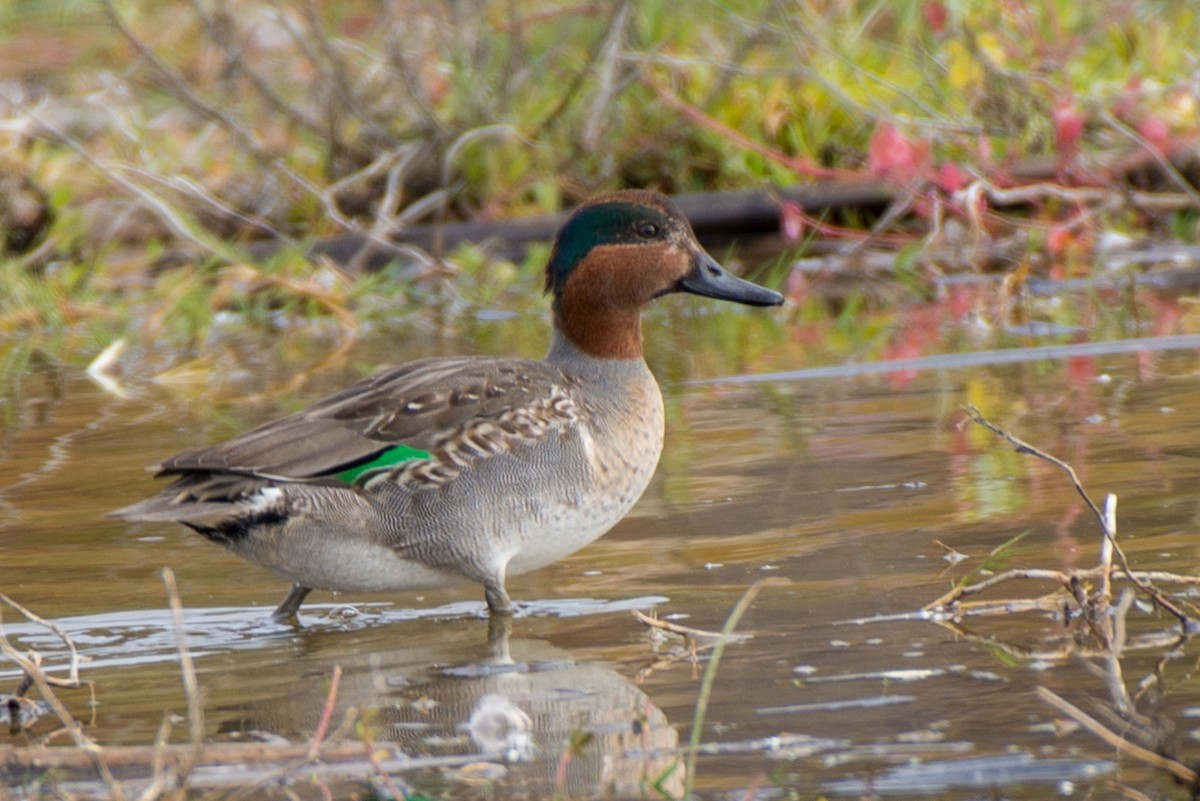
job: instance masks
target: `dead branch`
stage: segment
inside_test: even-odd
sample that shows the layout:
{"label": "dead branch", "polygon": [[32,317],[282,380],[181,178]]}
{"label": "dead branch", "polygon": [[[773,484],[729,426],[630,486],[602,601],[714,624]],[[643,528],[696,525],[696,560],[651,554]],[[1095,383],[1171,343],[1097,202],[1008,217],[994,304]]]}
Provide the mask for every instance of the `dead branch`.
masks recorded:
{"label": "dead branch", "polygon": [[1072,704],[1045,687],[1040,686],[1034,689],[1040,699],[1046,702],[1090,732],[1121,752],[1152,766],[1169,772],[1178,779],[1192,787],[1196,787],[1200,776],[1192,769],[1175,760],[1170,759],[1130,742]]}
{"label": "dead branch", "polygon": [[204,748],[204,716],[203,705],[192,658],[187,645],[185,622],[181,600],[172,570],[165,566],[160,573],[167,593],[168,604],[171,612],[177,651],[179,656],[181,676],[184,689],[188,713],[189,737],[192,748],[192,757],[181,761],[179,767],[181,784],[185,782],[192,766],[200,757]]}
{"label": "dead branch", "polygon": [[1073,467],[1064,461],[1040,450],[987,420],[975,405],[962,407],[970,419],[1013,445],[1018,452],[1032,455],[1057,467],[1066,473],[1073,487],[1097,519],[1124,576],[1147,595],[1155,604],[1175,617],[1186,634],[1191,617],[1146,580],[1140,579],[1130,567],[1124,554],[1115,539],[1115,532],[1110,526],[1110,519],[1095,503],[1088,494]]}
{"label": "dead branch", "polygon": [[[958,585],[922,608],[927,612],[945,611],[955,604],[964,609],[966,605],[960,603],[961,599],[978,594],[997,585],[1015,580],[1033,580],[1050,581],[1060,584],[1070,592],[1072,591],[1072,580],[1099,579],[1112,572],[1110,568],[1100,567],[1073,570],[1069,572],[1040,568],[1014,569],[998,574],[978,583]],[[1151,571],[1133,570],[1128,573],[1115,574],[1115,578],[1128,578],[1137,586],[1151,582],[1178,584],[1182,586],[1200,586],[1200,576],[1173,573],[1168,571]],[[1013,601],[1000,601],[992,603],[1008,604]]]}
{"label": "dead branch", "polygon": [[[722,633],[688,627],[648,616],[635,608],[632,612],[635,619],[647,627],[656,628],[680,635],[686,638],[697,639],[722,639]],[[750,635],[735,635],[732,639],[748,639]]]}
{"label": "dead branch", "polygon": [[[1125,734],[1120,734],[1043,687],[1036,688],[1039,697],[1123,753],[1170,773],[1194,789],[1199,786],[1196,771],[1131,740],[1131,736],[1159,748],[1168,730],[1138,709],[1138,701],[1147,687],[1162,686],[1164,667],[1189,639],[1190,617],[1151,583],[1156,582],[1196,586],[1200,578],[1157,571],[1133,571],[1117,543],[1116,495],[1107,495],[1103,511],[1090,499],[1073,468],[1067,463],[1044,452],[987,421],[975,406],[964,407],[968,417],[1013,445],[1019,451],[1051,463],[1067,474],[1074,488],[1098,519],[1103,533],[1097,567],[1087,570],[1011,570],[970,586],[961,584],[924,608],[936,622],[975,638],[957,625],[964,616],[1005,609],[1016,602],[1008,601],[963,603],[961,599],[1014,579],[1048,580],[1060,584],[1066,592],[1027,602],[1025,608],[1050,609],[1068,604],[1076,605],[1100,648],[1087,648],[1083,642],[1065,642],[1056,658],[1079,657],[1085,669],[1104,682],[1110,700],[1100,713]],[[1123,672],[1122,657],[1128,650],[1142,650],[1151,645],[1143,638],[1132,644],[1128,641],[1126,618],[1136,596],[1130,588],[1123,589],[1114,604],[1114,580],[1127,580],[1159,607],[1175,616],[1183,630],[1173,637],[1169,654],[1160,657],[1153,673],[1141,682],[1138,694],[1131,694]],[[1008,645],[983,638],[989,647],[998,647],[1020,656],[1022,652]]]}
{"label": "dead branch", "polygon": [[94,689],[90,682],[81,682],[78,676],[79,657],[72,641],[57,625],[43,619],[16,602],[6,595],[0,594],[0,601],[23,614],[27,619],[44,626],[61,638],[66,644],[70,655],[67,679],[49,676],[42,670],[40,654],[31,650],[25,654],[20,653],[8,639],[3,630],[3,622],[0,616],[0,650],[20,667],[24,675],[18,695],[28,690],[30,684],[36,686],[41,697],[49,705],[64,728],[69,734],[77,747],[79,756],[94,770],[109,790],[114,801],[124,801],[125,795],[113,776],[101,747],[85,734],[79,723],[57,696],[53,688],[58,687],[73,689],[87,684],[92,690],[93,709],[95,700]]}
{"label": "dead branch", "polygon": [[1066,586],[1070,584],[1070,575],[1062,571],[1047,569],[1013,569],[993,576],[974,584],[958,584],[944,595],[924,606],[925,611],[943,610],[965,597],[980,593],[994,586],[1014,580],[1046,580],[1055,582]]}

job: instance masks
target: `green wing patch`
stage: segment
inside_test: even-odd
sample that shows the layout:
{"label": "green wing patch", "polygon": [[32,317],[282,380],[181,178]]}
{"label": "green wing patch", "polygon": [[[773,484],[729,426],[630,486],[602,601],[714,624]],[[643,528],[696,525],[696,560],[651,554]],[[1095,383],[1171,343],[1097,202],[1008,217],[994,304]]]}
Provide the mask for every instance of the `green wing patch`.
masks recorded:
{"label": "green wing patch", "polygon": [[410,460],[431,458],[431,453],[405,445],[398,445],[384,451],[371,460],[354,466],[340,473],[336,474],[336,478],[349,484],[355,483],[363,474],[383,468],[390,468]]}

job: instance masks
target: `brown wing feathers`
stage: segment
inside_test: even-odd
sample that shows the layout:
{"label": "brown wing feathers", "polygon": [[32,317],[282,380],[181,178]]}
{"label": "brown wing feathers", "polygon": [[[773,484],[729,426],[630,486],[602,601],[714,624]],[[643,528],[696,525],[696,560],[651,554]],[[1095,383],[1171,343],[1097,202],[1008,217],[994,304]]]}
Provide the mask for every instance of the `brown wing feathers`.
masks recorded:
{"label": "brown wing feathers", "polygon": [[162,475],[202,472],[227,473],[299,480],[327,475],[368,460],[394,445],[405,444],[418,449],[431,447],[438,437],[474,418],[485,418],[548,394],[552,386],[564,382],[563,375],[541,363],[481,358],[422,360],[380,374],[317,403],[307,409],[263,425],[230,440],[205,448],[181,453],[166,460],[159,466]]}

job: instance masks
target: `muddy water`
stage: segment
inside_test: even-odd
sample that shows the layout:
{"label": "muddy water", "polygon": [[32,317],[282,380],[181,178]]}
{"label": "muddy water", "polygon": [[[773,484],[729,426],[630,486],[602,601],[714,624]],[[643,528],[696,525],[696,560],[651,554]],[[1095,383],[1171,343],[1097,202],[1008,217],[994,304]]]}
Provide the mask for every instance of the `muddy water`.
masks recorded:
{"label": "muddy water", "polygon": [[[0,459],[0,590],[63,628],[84,657],[99,705],[90,710],[86,691],[62,695],[104,746],[150,744],[166,712],[187,711],[160,569],[173,567],[186,611],[186,635],[203,694],[205,734],[214,741],[312,737],[336,666],[343,671],[334,726],[354,707],[372,738],[415,754],[492,754],[467,768],[391,772],[394,784],[452,797],[679,796],[684,782],[677,755],[690,738],[698,693],[713,650],[650,631],[632,616],[635,609],[683,626],[718,631],[747,588],[768,577],[737,629],[748,636],[725,647],[703,722],[695,781],[702,798],[861,796],[976,798],[996,791],[1009,798],[1082,797],[1120,782],[1149,794],[1177,792],[1167,780],[1072,726],[1033,693],[1043,685],[1092,713],[1112,700],[1102,678],[1068,653],[1070,636],[1054,612],[1020,612],[939,625],[916,612],[974,569],[1087,567],[1096,561],[1100,530],[1058,469],[1012,451],[979,427],[964,426],[960,405],[969,401],[1028,441],[1073,463],[1094,497],[1116,492],[1122,541],[1131,561],[1147,569],[1199,573],[1200,352],[1197,348],[1040,359],[1011,364],[918,363],[903,373],[783,373],[825,363],[788,316],[720,309],[673,301],[646,321],[650,363],[662,379],[668,410],[668,442],[656,480],[632,515],[600,541],[556,565],[511,581],[510,593],[525,606],[506,639],[483,621],[481,593],[470,587],[406,595],[336,597],[314,592],[299,631],[267,622],[286,585],[181,528],[122,524],[102,515],[155,490],[144,466],[177,450],[215,440],[321,396],[380,365],[430,354],[476,350],[537,355],[546,343],[538,309],[476,315],[452,332],[422,317],[402,329],[372,332],[341,358],[315,337],[227,338],[170,383],[146,380],[168,360],[152,351],[130,353],[121,397],[84,376],[85,357],[52,366],[9,346]],[[1159,666],[1162,701],[1145,707],[1175,727],[1171,748],[1195,759],[1200,688],[1193,675],[1194,646]],[[55,636],[3,609],[8,636],[61,666],[63,650]],[[1166,649],[1130,650],[1123,667],[1130,690],[1154,671]],[[1132,640],[1171,628],[1160,616],[1135,606],[1128,617]],[[1055,589],[1048,583],[1013,583],[984,597],[1032,598]],[[729,383],[711,379],[773,373],[776,378]],[[12,663],[0,661],[0,680],[16,684]]]}

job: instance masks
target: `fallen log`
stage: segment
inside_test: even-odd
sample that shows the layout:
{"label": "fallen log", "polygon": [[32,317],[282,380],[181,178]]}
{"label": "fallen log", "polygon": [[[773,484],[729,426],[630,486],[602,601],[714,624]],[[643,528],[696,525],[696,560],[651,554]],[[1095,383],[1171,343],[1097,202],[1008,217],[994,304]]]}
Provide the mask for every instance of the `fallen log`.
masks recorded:
{"label": "fallen log", "polygon": [[[726,191],[677,196],[674,200],[691,222],[700,240],[706,247],[713,248],[743,239],[777,233],[780,222],[779,199],[795,203],[811,215],[837,209],[852,208],[870,213],[881,213],[895,197],[895,191],[879,181],[856,181],[815,185],[778,190],[777,197],[765,190]],[[530,243],[549,241],[570,213],[566,212],[519,219],[468,221],[412,225],[390,237],[398,246],[391,249],[356,233],[317,240],[307,250],[309,257],[324,257],[339,265],[352,265],[367,271],[380,269],[395,258],[404,258],[404,246],[414,247],[436,256],[452,251],[464,243],[487,243],[495,256],[518,260]],[[281,242],[270,241],[250,244],[245,248],[252,258],[267,259],[285,246]]]}
{"label": "fallen log", "polygon": [[[701,242],[709,249],[778,234],[780,227],[780,204],[784,201],[795,204],[811,217],[848,209],[868,220],[878,218],[904,191],[881,178],[828,182],[788,188],[725,191],[680,195],[673,198],[691,222]],[[441,222],[412,225],[389,236],[393,246],[356,233],[315,240],[304,251],[309,258],[326,258],[336,265],[353,270],[375,271],[398,259],[408,261],[413,247],[438,258],[466,243],[485,244],[496,257],[519,260],[530,243],[549,241],[570,212],[516,219]],[[1015,187],[1040,182],[1070,187],[1092,187],[1099,191],[1142,190],[1143,194],[1185,189],[1195,197],[1194,187],[1200,186],[1200,153],[1185,148],[1168,160],[1144,151],[1101,155],[1086,162],[1079,160],[1069,163],[1053,157],[1030,157],[993,170],[997,187]],[[244,248],[250,259],[268,259],[293,243],[273,240],[249,243]],[[177,251],[163,256],[153,266],[157,270],[192,262],[194,255]],[[995,208],[1020,208],[1029,205],[1023,200],[1006,201],[995,196],[991,201]]]}

